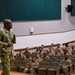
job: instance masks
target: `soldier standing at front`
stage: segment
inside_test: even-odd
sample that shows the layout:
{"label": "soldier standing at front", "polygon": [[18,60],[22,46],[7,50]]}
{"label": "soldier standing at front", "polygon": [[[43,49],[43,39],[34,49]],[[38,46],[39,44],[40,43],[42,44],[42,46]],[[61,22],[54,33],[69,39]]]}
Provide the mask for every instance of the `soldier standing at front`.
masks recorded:
{"label": "soldier standing at front", "polygon": [[14,61],[13,50],[13,44],[17,43],[16,42],[16,38],[12,30],[12,23],[10,19],[5,19],[4,21],[4,25],[2,29],[0,31],[0,53],[2,66],[2,74],[0,75],[10,75],[10,70],[12,66]]}

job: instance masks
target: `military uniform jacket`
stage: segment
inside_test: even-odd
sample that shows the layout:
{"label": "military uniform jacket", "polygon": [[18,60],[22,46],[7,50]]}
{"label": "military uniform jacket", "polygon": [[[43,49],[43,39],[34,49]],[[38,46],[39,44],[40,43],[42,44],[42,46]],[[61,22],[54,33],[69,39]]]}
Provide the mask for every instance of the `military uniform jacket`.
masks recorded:
{"label": "military uniform jacket", "polygon": [[60,62],[60,66],[64,67],[62,68],[68,68],[66,67],[72,66],[72,61],[69,59],[65,60],[63,60]]}
{"label": "military uniform jacket", "polygon": [[5,55],[9,52],[12,52],[13,48],[13,45],[9,47],[5,47],[2,45],[7,45],[9,43],[13,43],[12,40],[14,37],[14,35],[12,29],[10,31],[6,30],[7,29],[3,27],[0,31],[0,55]]}

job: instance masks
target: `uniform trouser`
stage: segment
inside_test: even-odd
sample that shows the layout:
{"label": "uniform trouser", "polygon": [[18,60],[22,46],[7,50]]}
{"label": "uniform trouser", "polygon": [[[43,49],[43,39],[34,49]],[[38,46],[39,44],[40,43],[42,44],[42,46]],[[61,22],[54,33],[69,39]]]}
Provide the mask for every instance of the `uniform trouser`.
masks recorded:
{"label": "uniform trouser", "polygon": [[33,68],[25,68],[24,73],[28,73],[33,74]]}
{"label": "uniform trouser", "polygon": [[35,74],[37,70],[37,68],[25,68],[24,73],[28,73],[29,72],[31,74]]}
{"label": "uniform trouser", "polygon": [[0,75],[10,75],[10,70],[14,62],[12,59],[13,59],[13,58],[12,54],[11,56],[7,55],[3,55],[1,56],[2,68],[2,74]]}
{"label": "uniform trouser", "polygon": [[67,75],[69,72],[69,68],[61,68],[60,71],[61,74]]}

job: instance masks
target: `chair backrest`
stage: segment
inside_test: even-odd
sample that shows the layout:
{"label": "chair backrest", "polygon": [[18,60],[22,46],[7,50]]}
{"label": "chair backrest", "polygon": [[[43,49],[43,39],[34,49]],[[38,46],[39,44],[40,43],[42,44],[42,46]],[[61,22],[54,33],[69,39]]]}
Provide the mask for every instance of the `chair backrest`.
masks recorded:
{"label": "chair backrest", "polygon": [[46,61],[44,60],[40,63],[40,67],[43,68],[49,68],[50,65],[50,61]]}
{"label": "chair backrest", "polygon": [[38,71],[38,75],[47,75],[47,69],[45,68],[39,68]]}
{"label": "chair backrest", "polygon": [[13,66],[13,67],[17,67],[21,65],[21,60],[15,60]]}
{"label": "chair backrest", "polygon": [[28,62],[28,60],[22,60],[21,65],[21,67],[26,67],[26,65]]}
{"label": "chair backrest", "polygon": [[51,62],[51,64],[50,68],[54,67],[52,68],[58,68],[59,66],[59,62]]}

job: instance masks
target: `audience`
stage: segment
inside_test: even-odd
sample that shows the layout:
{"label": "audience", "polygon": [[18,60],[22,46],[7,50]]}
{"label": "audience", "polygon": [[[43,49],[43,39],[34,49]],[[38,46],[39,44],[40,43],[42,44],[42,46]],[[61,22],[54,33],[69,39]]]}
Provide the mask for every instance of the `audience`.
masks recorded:
{"label": "audience", "polygon": [[[65,74],[68,73],[69,73],[69,67],[72,66],[72,60],[69,59],[69,56],[74,55],[75,55],[75,43],[72,43],[66,44],[66,46],[61,45],[63,46],[56,45],[58,46],[53,47],[54,44],[52,43],[47,49],[47,50],[44,49],[44,45],[42,45],[35,48],[37,49],[34,53],[36,54],[36,55],[32,57],[32,55],[33,51],[32,54],[30,51],[29,53],[29,48],[27,47],[24,52],[22,51],[20,51],[20,52],[16,54],[16,58],[19,57],[17,58],[22,58],[26,60],[29,59],[29,61],[26,65],[25,63],[26,66],[23,72],[26,73],[28,73],[33,74],[39,72],[37,71],[39,67],[39,65],[44,59],[52,59],[49,57],[55,56],[59,56],[63,58],[64,56],[64,59],[61,59],[60,63],[59,63],[61,68],[60,71],[60,72]],[[53,60],[54,62],[54,59]]]}

